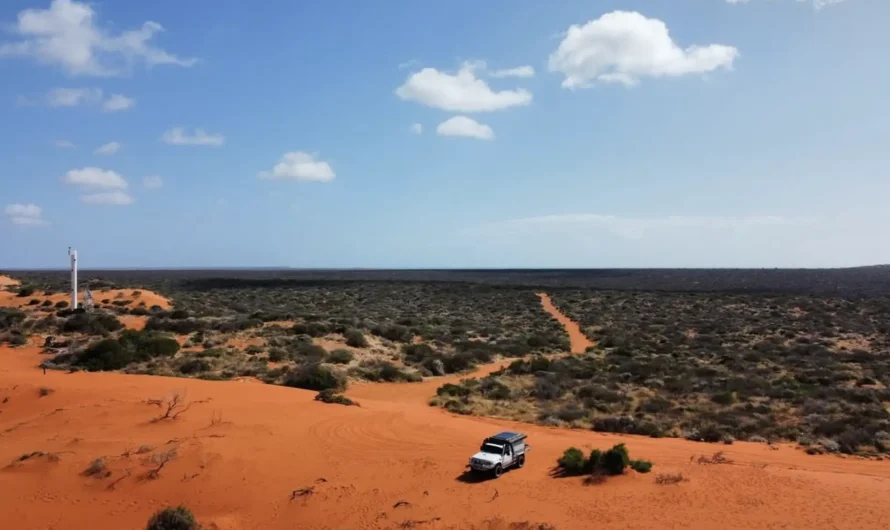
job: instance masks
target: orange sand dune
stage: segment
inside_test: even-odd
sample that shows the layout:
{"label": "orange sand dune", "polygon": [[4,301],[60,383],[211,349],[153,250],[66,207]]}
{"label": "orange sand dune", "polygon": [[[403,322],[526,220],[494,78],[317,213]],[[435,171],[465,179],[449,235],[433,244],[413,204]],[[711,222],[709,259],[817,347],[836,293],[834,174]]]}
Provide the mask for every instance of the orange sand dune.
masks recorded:
{"label": "orange sand dune", "polygon": [[[793,447],[743,443],[725,446],[557,429],[482,418],[455,416],[425,403],[441,383],[461,379],[452,377],[411,384],[360,384],[347,393],[362,403],[357,408],[313,402],[314,392],[267,385],[100,373],[41,372],[39,348],[0,349],[0,512],[7,527],[19,529],[101,529],[142,528],[150,514],[162,506],[183,503],[191,508],[204,526],[213,529],[398,529],[493,528],[480,523],[497,516],[506,521],[547,522],[560,529],[620,529],[885,528],[890,516],[890,462],[807,455]],[[626,441],[632,455],[655,462],[652,475],[627,474],[597,486],[584,486],[580,478],[552,478],[549,474],[556,458],[570,445],[587,448],[608,446]],[[484,437],[504,428],[527,431],[532,449],[526,468],[509,471],[498,480],[474,481],[463,478],[464,465]],[[152,421],[163,412],[147,400],[164,398],[177,390],[187,395],[192,407],[175,420]],[[722,449],[733,462],[725,465],[700,465],[690,459]],[[174,449],[176,456],[152,480],[147,462]],[[673,486],[655,485],[655,473],[682,472],[689,480]],[[81,473],[99,457],[103,457],[111,476],[85,476]],[[16,458],[37,451],[49,453],[13,463]]]}
{"label": "orange sand dune", "polygon": [[[144,301],[146,309],[158,304],[163,309],[169,309],[171,305],[170,301],[164,297],[151,291],[138,289],[112,289],[92,292],[95,303],[100,304],[102,300],[107,299],[111,301],[118,300],[125,300],[130,301],[125,307],[135,307]],[[19,298],[15,292],[0,291],[0,306],[11,307],[27,307],[29,300],[36,299],[42,302],[49,299],[54,304],[60,301],[71,301],[70,293],[56,293],[47,296],[38,290],[31,296]],[[78,299],[81,304],[84,299],[84,293],[81,289],[78,294]]]}
{"label": "orange sand dune", "polygon": [[4,275],[0,275],[0,287],[12,286],[20,284],[19,280]]}

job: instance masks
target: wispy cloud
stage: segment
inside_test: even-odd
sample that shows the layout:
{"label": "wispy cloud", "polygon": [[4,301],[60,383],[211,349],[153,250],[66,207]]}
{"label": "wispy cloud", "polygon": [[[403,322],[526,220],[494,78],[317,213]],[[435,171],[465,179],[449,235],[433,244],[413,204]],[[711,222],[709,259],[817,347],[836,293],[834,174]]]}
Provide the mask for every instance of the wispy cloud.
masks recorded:
{"label": "wispy cloud", "polygon": [[163,179],[159,176],[148,176],[143,179],[143,186],[147,189],[155,189],[159,188],[163,186]]}
{"label": "wispy cloud", "polygon": [[685,216],[645,217],[636,218],[594,213],[575,213],[537,216],[513,219],[485,224],[482,228],[485,232],[512,231],[524,231],[537,228],[572,231],[579,230],[602,230],[625,238],[634,239],[644,238],[649,232],[664,229],[684,230],[689,229],[706,229],[731,230],[748,228],[805,225],[814,223],[813,219],[803,218],[791,218],[769,215],[735,216]]}
{"label": "wispy cloud", "polygon": [[56,88],[49,91],[46,97],[47,104],[51,107],[66,107],[77,106],[83,104],[93,104],[99,102],[102,97],[102,93],[101,89],[95,88]]}
{"label": "wispy cloud", "polygon": [[181,58],[149,43],[154,36],[164,30],[158,22],[146,21],[137,29],[126,30],[115,34],[100,27],[97,22],[98,16],[90,3],[73,0],[53,0],[48,9],[31,8],[19,11],[17,22],[11,29],[20,36],[20,40],[0,44],[0,57],[24,57],[33,59],[40,63],[57,66],[72,75],[109,76],[122,75],[130,71],[135,64],[140,63],[150,67],[157,65],[175,65],[187,67],[197,63],[195,58]]}
{"label": "wispy cloud", "polygon": [[132,204],[134,202],[132,197],[124,191],[113,191],[109,192],[104,192],[82,195],[81,199],[84,203],[102,205],[116,205],[123,206]]}
{"label": "wispy cloud", "polygon": [[[807,3],[812,5],[815,10],[820,10],[827,7],[839,4],[844,2],[846,0],[793,0],[799,3]],[[726,0],[727,3],[732,4],[748,4],[753,0]]]}
{"label": "wispy cloud", "polygon": [[119,142],[114,141],[105,144],[97,148],[94,152],[95,154],[106,155],[112,155],[116,153],[120,150],[121,146]]}
{"label": "wispy cloud", "polygon": [[120,94],[112,94],[103,104],[103,111],[108,112],[118,112],[127,110],[131,108],[135,105],[135,100]]}
{"label": "wispy cloud", "polygon": [[161,141],[170,145],[193,146],[207,146],[218,147],[223,145],[225,141],[224,135],[220,134],[210,134],[200,128],[196,129],[193,134],[189,134],[183,127],[175,127],[163,133],[161,137]]}
{"label": "wispy cloud", "polygon": [[24,204],[16,203],[5,206],[4,212],[11,223],[19,225],[28,226],[44,226],[49,224],[42,216],[42,210],[39,206],[32,204]]}

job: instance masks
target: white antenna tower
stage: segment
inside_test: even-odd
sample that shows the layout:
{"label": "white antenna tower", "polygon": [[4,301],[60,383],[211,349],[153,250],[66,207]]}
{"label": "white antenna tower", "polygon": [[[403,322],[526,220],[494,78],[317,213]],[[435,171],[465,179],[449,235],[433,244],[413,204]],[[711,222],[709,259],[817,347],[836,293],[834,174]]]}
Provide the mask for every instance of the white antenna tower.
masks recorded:
{"label": "white antenna tower", "polygon": [[78,290],[77,277],[77,251],[69,246],[68,253],[70,257],[71,277],[71,297],[72,295],[71,305],[72,309],[77,309],[78,305],[77,290]]}

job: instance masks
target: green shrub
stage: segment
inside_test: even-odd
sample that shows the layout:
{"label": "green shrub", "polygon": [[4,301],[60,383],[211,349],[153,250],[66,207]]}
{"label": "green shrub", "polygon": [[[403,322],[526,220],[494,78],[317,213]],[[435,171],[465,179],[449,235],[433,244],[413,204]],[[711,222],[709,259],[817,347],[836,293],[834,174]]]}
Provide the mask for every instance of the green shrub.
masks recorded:
{"label": "green shrub", "polygon": [[602,470],[611,475],[618,475],[623,473],[625,469],[630,463],[628,452],[623,442],[614,446],[603,454],[600,466]]}
{"label": "green shrub", "polygon": [[35,288],[31,286],[23,286],[19,288],[17,295],[19,297],[26,297],[31,296],[35,292]]}
{"label": "green shrub", "polygon": [[178,341],[172,338],[150,331],[144,331],[126,330],[119,336],[119,342],[127,349],[134,353],[134,358],[138,360],[145,360],[156,357],[170,357],[174,355],[178,352],[180,347]]}
{"label": "green shrub", "polygon": [[346,386],[346,380],[342,375],[316,363],[312,363],[301,367],[288,375],[284,381],[284,385],[292,387],[320,391],[328,389],[343,390]]}
{"label": "green shrub", "polygon": [[26,317],[25,313],[17,309],[4,308],[0,308],[0,330],[6,330],[17,326],[23,322]]}
{"label": "green shrub", "polygon": [[401,382],[418,382],[422,379],[418,374],[405,371],[398,367],[387,361],[365,361],[354,372],[361,378],[372,381]]}
{"label": "green shrub", "polygon": [[199,530],[200,528],[196,520],[190,510],[182,506],[174,508],[165,508],[155,513],[149,520],[146,530]]}
{"label": "green shrub", "polygon": [[587,469],[587,463],[581,450],[575,447],[571,447],[565,451],[563,455],[557,461],[557,465],[564,475],[572,476],[584,474]]}
{"label": "green shrub", "polygon": [[328,389],[320,392],[314,397],[315,401],[320,401],[326,403],[339,404],[349,406],[358,406],[358,403],[338,393],[332,389]]}
{"label": "green shrub", "polygon": [[344,334],[346,339],[347,345],[354,347],[361,348],[367,347],[368,343],[363,333],[356,329],[348,329]]}
{"label": "green shrub", "polygon": [[651,461],[641,460],[632,460],[629,464],[631,468],[640,473],[647,473],[651,471],[652,465]]}
{"label": "green shrub", "polygon": [[54,307],[58,309],[64,309],[68,307],[69,306],[69,302],[65,300],[60,300],[62,301],[57,302]]}
{"label": "green shrub", "polygon": [[284,349],[275,347],[270,349],[268,353],[268,358],[270,362],[279,362],[283,361],[286,357],[287,353]]}
{"label": "green shrub", "polygon": [[347,364],[351,362],[354,357],[353,353],[349,350],[343,349],[338,349],[331,352],[328,356],[327,361],[331,363],[338,364]]}
{"label": "green shrub", "polygon": [[321,346],[309,343],[300,343],[296,349],[292,356],[294,359],[301,358],[314,362],[319,362],[326,357],[327,353],[325,349]]}
{"label": "green shrub", "polygon": [[62,331],[66,333],[78,332],[90,335],[105,335],[123,328],[123,324],[114,316],[106,313],[100,312],[86,313],[88,312],[76,312],[66,319],[62,326]]}
{"label": "green shrub", "polygon": [[206,372],[212,369],[212,365],[206,359],[190,359],[181,364],[178,369],[180,373],[188,375],[197,373]]}
{"label": "green shrub", "polygon": [[471,390],[463,386],[450,383],[446,383],[437,389],[436,393],[440,396],[463,397],[467,397],[471,394]]}
{"label": "green shrub", "polygon": [[110,338],[101,340],[90,345],[84,350],[77,354],[75,358],[74,364],[85,368],[90,371],[118,370],[124,367],[134,360],[131,353],[123,348],[120,342],[115,339]]}
{"label": "green shrub", "polygon": [[587,471],[591,473],[601,469],[602,465],[603,454],[601,450],[597,449],[593,449],[588,460],[587,465]]}

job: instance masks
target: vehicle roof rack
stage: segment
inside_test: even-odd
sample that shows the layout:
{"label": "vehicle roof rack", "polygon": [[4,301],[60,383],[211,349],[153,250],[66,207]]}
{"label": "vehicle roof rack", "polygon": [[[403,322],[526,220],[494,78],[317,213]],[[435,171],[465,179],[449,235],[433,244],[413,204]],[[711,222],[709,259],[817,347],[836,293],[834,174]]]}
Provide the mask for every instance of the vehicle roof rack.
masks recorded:
{"label": "vehicle roof rack", "polygon": [[504,431],[490,437],[489,440],[498,441],[506,443],[514,443],[521,440],[527,438],[527,435],[519,433],[507,431]]}

